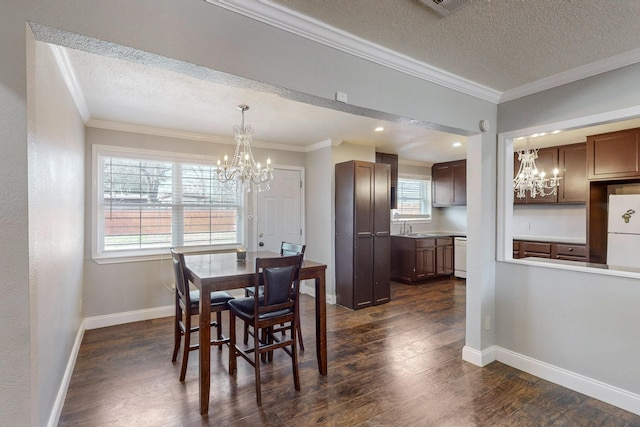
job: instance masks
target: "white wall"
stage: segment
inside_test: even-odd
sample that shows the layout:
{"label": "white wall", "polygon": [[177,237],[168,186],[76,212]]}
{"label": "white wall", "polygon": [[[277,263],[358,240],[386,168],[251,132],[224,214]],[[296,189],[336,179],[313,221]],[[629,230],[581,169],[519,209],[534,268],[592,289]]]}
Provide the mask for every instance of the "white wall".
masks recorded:
{"label": "white wall", "polygon": [[82,281],[83,273],[82,256],[84,213],[84,125],[68,92],[62,77],[57,71],[50,46],[37,42],[35,60],[29,68],[28,109],[30,115],[28,151],[29,168],[29,288],[31,295],[32,393],[39,398],[40,404],[32,409],[32,421],[38,425],[46,425],[50,416],[49,408],[53,407],[82,321]]}
{"label": "white wall", "polygon": [[586,204],[578,205],[559,205],[555,206],[537,205],[513,205],[513,224],[512,231],[514,238],[526,238],[531,237],[542,240],[557,241],[561,241],[569,243],[586,243]]}
{"label": "white wall", "polygon": [[[154,0],[95,2],[87,4],[73,0],[50,2],[23,0],[3,9],[0,19],[0,57],[4,58],[0,72],[0,139],[4,153],[0,161],[0,174],[4,184],[1,189],[0,219],[3,233],[0,245],[0,275],[5,287],[0,309],[11,322],[3,322],[0,333],[4,343],[0,368],[0,407],[4,423],[11,425],[37,425],[40,414],[31,419],[31,413],[44,414],[51,411],[49,390],[35,390],[26,378],[37,375],[41,350],[29,337],[29,293],[25,285],[29,280],[28,186],[27,123],[31,118],[27,111],[27,34],[32,29],[37,40],[56,43],[93,52],[127,56],[131,60],[145,61],[145,52],[228,73],[322,98],[331,105],[336,89],[348,93],[352,105],[433,123],[468,132],[476,132],[479,120],[487,118],[495,123],[496,105],[386,68],[257,22],[201,1]],[[485,222],[493,212],[494,198],[490,197],[469,205],[470,217],[480,218],[480,222],[469,225],[469,231],[477,234],[477,240],[492,240]],[[495,175],[495,165],[482,154],[470,160],[482,183],[490,185],[489,175]],[[485,151],[494,153],[495,134],[487,134],[477,142]],[[467,305],[477,306],[480,312],[486,300],[473,293]],[[468,319],[468,329],[479,328],[475,316]],[[480,271],[480,288],[485,289],[485,275]],[[25,31],[27,21],[41,24]],[[333,226],[329,223],[316,225],[330,231]],[[471,270],[468,285],[475,282]],[[65,340],[71,339],[72,333],[66,333]],[[37,330],[43,325],[30,325]]]}

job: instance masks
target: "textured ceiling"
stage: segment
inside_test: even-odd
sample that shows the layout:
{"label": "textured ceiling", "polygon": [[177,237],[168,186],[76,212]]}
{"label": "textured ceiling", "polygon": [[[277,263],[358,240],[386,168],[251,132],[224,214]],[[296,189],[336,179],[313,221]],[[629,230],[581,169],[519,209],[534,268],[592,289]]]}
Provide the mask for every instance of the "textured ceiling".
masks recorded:
{"label": "textured ceiling", "polygon": [[[603,65],[613,57],[623,55],[627,64],[640,61],[640,0],[619,0],[608,2],[577,0],[472,0],[445,18],[416,0],[264,0],[257,2],[246,0],[206,0],[223,7],[236,3],[249,7],[281,8],[278,20],[297,15],[362,39],[478,85],[503,93],[544,80],[570,81],[566,76],[579,76],[582,69],[607,69]],[[380,151],[400,154],[400,158],[429,163],[459,159],[466,157],[466,137],[433,130],[433,126],[414,123],[382,113],[360,115],[357,109],[336,111],[321,103],[293,101],[272,88],[256,87],[257,82],[227,81],[191,75],[178,68],[168,67],[164,69],[127,60],[126,55],[119,59],[68,49],[54,48],[63,59],[60,63],[64,73],[70,75],[85,111],[85,120],[90,126],[108,127],[117,122],[133,128],[162,129],[227,142],[233,137],[233,125],[240,123],[240,113],[234,108],[239,104],[250,104],[245,121],[253,126],[255,144],[267,147],[300,150],[330,140],[334,143],[343,141],[374,146]],[[577,142],[587,134],[599,133],[600,129],[574,131],[537,139],[534,146],[541,146]],[[381,124],[386,132],[376,133],[371,130]],[[454,149],[451,143],[460,141],[463,145]],[[309,125],[308,117],[314,117],[313,126]]]}
{"label": "textured ceiling", "polygon": [[273,0],[273,2],[331,26],[481,85],[503,92],[621,54],[633,52],[640,61],[640,23],[640,0],[593,1],[589,0],[473,0],[446,17],[442,17],[417,0]]}

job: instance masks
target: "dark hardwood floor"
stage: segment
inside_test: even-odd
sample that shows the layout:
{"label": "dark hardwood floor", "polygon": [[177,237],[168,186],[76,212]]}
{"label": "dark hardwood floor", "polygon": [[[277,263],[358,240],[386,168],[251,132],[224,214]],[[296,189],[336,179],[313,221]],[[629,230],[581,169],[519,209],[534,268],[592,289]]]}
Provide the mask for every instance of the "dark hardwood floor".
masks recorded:
{"label": "dark hardwood floor", "polygon": [[210,415],[203,417],[199,414],[197,352],[191,352],[185,384],[178,382],[180,363],[171,363],[173,333],[172,317],[87,331],[84,337],[59,424],[65,426],[195,426],[203,425],[276,426],[324,425],[353,426],[640,426],[640,417],[496,362],[483,369],[461,360],[465,321],[465,281],[448,280],[419,286],[392,283],[392,301],[385,305],[354,311],[338,306],[328,305],[328,376],[319,376],[315,356],[313,298],[302,295],[302,326],[307,351],[300,355],[301,392],[294,390],[290,359],[280,350],[271,364],[262,364],[262,408],[256,405],[253,370],[244,360],[238,359],[238,374],[228,376],[228,350],[212,350],[212,390]]}

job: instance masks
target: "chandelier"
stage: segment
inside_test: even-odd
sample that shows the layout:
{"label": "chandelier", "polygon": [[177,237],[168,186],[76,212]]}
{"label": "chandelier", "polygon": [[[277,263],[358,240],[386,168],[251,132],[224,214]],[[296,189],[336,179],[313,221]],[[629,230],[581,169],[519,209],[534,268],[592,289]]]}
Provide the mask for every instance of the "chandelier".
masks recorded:
{"label": "chandelier", "polygon": [[251,148],[253,130],[251,126],[244,124],[244,112],[250,108],[246,105],[240,105],[237,107],[242,113],[242,122],[240,126],[234,126],[234,139],[236,143],[235,152],[230,163],[227,155],[225,155],[223,165],[218,159],[216,170],[216,179],[230,189],[249,192],[253,190],[260,192],[270,190],[270,182],[273,178],[272,169],[270,165],[270,160],[268,157],[266,167],[262,168],[260,163],[255,162]]}
{"label": "chandelier", "polygon": [[513,185],[516,197],[521,199],[526,197],[526,192],[529,191],[529,197],[534,198],[538,195],[541,197],[557,194],[557,189],[562,178],[557,176],[559,172],[556,167],[553,171],[553,177],[547,179],[544,171],[538,171],[534,160],[538,158],[538,149],[529,149],[529,140],[527,139],[526,149],[518,152],[518,159],[520,162],[520,167],[513,181]]}

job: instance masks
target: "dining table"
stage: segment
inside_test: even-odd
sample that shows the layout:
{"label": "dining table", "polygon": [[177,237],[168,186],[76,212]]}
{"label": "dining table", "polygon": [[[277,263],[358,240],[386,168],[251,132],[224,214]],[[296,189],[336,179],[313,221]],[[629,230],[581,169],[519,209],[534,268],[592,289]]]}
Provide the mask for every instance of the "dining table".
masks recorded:
{"label": "dining table", "polygon": [[[238,261],[236,251],[231,252],[199,253],[184,253],[186,274],[190,282],[200,290],[199,311],[199,343],[209,343],[211,337],[210,318],[211,292],[241,289],[254,284],[255,262],[256,258],[277,257],[283,256],[278,252],[266,251],[247,251],[245,261]],[[315,280],[315,306],[316,354],[319,372],[322,376],[327,374],[326,311],[325,276],[327,265],[305,259],[302,264],[299,276],[301,280]],[[202,415],[207,414],[209,410],[210,392],[210,358],[211,350],[209,345],[199,345],[199,377],[200,411]]]}

